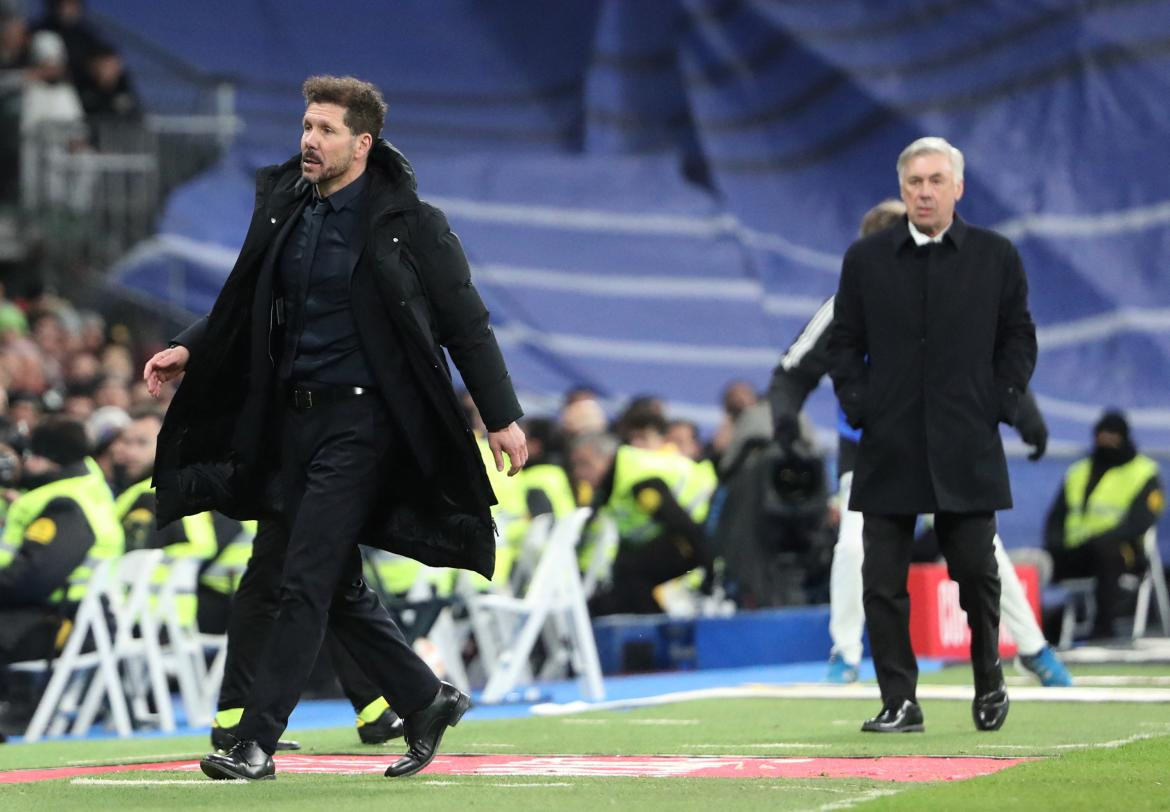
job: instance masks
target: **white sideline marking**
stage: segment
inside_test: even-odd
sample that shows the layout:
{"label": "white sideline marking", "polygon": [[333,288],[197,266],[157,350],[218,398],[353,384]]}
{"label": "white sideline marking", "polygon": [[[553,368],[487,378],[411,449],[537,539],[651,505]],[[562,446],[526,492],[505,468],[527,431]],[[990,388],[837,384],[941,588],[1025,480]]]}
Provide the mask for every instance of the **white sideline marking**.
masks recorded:
{"label": "white sideline marking", "polygon": [[828,803],[815,808],[817,812],[830,812],[834,810],[848,809],[875,799],[886,796],[897,794],[899,790],[879,789],[875,789],[861,793],[850,798],[840,800]]}
{"label": "white sideline marking", "polygon": [[69,766],[78,766],[101,765],[125,763],[148,763],[154,761],[163,761],[175,759],[200,757],[198,753],[188,752],[161,754],[153,753],[149,754],[100,759],[72,760],[65,763]]}
{"label": "white sideline marking", "polygon": [[246,780],[215,780],[207,779],[203,780],[191,779],[110,779],[88,778],[74,778],[69,782],[74,785],[95,786],[159,786],[182,785],[207,786],[244,785],[252,783]]}
{"label": "white sideline marking", "polygon": [[[745,686],[681,691],[645,697],[589,703],[580,700],[566,703],[540,703],[531,707],[532,714],[540,716],[559,716],[597,710],[610,710],[654,706],[694,700],[770,698],[785,699],[881,699],[877,685],[861,685],[839,686],[818,684],[776,685],[754,684]],[[1010,695],[1014,701],[1043,702],[1095,702],[1170,703],[1170,688],[1108,688],[1086,687],[1049,688],[1035,686],[1012,688]],[[957,685],[920,685],[918,691],[919,699],[971,702],[974,687]]]}
{"label": "white sideline marking", "polygon": [[[1051,745],[1049,749],[1066,750],[1093,749],[1115,749],[1131,743],[1156,738],[1160,738],[1165,734],[1149,733],[1135,734],[1124,738],[1102,742],[1086,742]],[[976,746],[982,749],[997,749],[1030,750],[1045,749],[1044,747],[1033,745],[1001,745],[981,744]]]}
{"label": "white sideline marking", "polygon": [[623,720],[625,723],[633,725],[656,726],[680,726],[699,725],[701,720],[693,719],[647,718],[649,719],[637,719]]}
{"label": "white sideline marking", "polygon": [[828,744],[811,744],[807,742],[761,742],[748,744],[683,744],[684,748],[688,748],[692,750],[711,750],[724,749],[731,752],[738,748],[755,748],[763,750],[782,749],[804,750],[806,748],[827,748]]}
{"label": "white sideline marking", "polygon": [[447,781],[432,780],[419,782],[426,786],[464,786],[473,785],[477,787],[526,788],[570,787],[573,785],[568,782],[548,782],[514,783],[495,782],[486,784],[478,782],[458,781]]}

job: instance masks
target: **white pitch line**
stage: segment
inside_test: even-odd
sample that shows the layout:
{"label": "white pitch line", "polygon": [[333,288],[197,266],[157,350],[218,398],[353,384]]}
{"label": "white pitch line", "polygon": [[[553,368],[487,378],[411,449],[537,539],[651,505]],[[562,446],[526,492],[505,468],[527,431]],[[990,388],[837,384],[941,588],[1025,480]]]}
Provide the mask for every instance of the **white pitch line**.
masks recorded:
{"label": "white pitch line", "polygon": [[431,780],[419,782],[424,786],[436,786],[451,787],[464,786],[512,788],[535,788],[558,787],[572,787],[570,782],[543,782],[521,783],[506,783],[500,782],[488,783],[461,781],[447,781]]}
{"label": "white pitch line", "polygon": [[70,766],[80,766],[131,763],[147,763],[186,758],[198,759],[201,755],[189,752],[162,754],[153,753],[149,754],[100,759],[74,760],[65,763]]}
{"label": "white pitch line", "polygon": [[761,743],[741,744],[682,744],[683,748],[687,748],[695,750],[713,750],[724,749],[731,752],[738,748],[751,748],[761,750],[799,750],[823,748],[827,748],[828,744],[812,744],[805,742],[765,742]]}
{"label": "white pitch line", "polygon": [[1001,749],[1024,750],[1050,749],[1061,750],[1099,749],[1113,749],[1136,742],[1156,738],[1160,738],[1163,734],[1148,733],[1150,734],[1135,734],[1128,737],[1102,742],[1085,742],[1050,745],[1046,748],[1042,746],[1032,745],[1002,745],[982,744],[976,746],[981,749]]}
{"label": "white pitch line", "polygon": [[834,810],[848,809],[878,798],[897,794],[900,790],[879,789],[875,789],[864,792],[852,797],[828,803],[815,808],[817,812],[831,812]]}
{"label": "white pitch line", "polygon": [[87,778],[74,778],[69,782],[74,785],[95,786],[155,786],[188,785],[205,786],[245,785],[252,782],[244,780],[218,780],[176,779],[172,780],[162,779],[109,779]]}
{"label": "white pitch line", "polygon": [[[811,683],[788,685],[758,684],[674,692],[652,696],[590,703],[579,700],[562,704],[540,703],[532,706],[531,713],[540,716],[562,716],[590,711],[623,709],[654,706],[696,700],[719,699],[881,699],[877,685],[859,685],[841,686]],[[1120,702],[1143,703],[1170,703],[1170,688],[1107,688],[1085,687],[1051,688],[1035,686],[1022,686],[1009,691],[1012,700],[1034,702],[1082,702],[1101,703]],[[971,685],[920,685],[917,692],[920,699],[970,701],[974,698]],[[588,723],[603,722],[607,720],[596,720]]]}
{"label": "white pitch line", "polygon": [[620,720],[625,723],[633,725],[654,726],[683,726],[698,725],[702,722],[696,719],[674,719],[662,718],[660,719],[650,718],[648,719],[638,719]]}

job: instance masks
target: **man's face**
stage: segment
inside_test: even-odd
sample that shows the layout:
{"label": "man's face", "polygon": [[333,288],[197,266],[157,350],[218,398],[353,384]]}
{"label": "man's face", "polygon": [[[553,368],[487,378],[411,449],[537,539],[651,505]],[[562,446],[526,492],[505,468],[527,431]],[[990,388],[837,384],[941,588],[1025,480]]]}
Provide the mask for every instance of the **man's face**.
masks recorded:
{"label": "man's face", "polygon": [[667,438],[669,442],[673,443],[682,455],[696,460],[700,457],[702,450],[697,438],[689,425],[683,424],[675,424],[668,429]]}
{"label": "man's face", "polygon": [[939,153],[926,153],[914,157],[905,165],[901,179],[901,197],[907,208],[908,218],[920,232],[928,236],[933,236],[945,230],[953,221],[955,205],[963,194],[963,182],[956,180],[949,156]]}
{"label": "man's face", "polygon": [[340,105],[329,103],[310,103],[304,115],[301,142],[301,167],[303,179],[314,184],[327,184],[331,179],[343,177],[353,166],[354,159],[358,156],[363,138],[353,134],[343,119],[347,110]]}
{"label": "man's face", "polygon": [[570,455],[570,467],[573,480],[577,482],[584,482],[595,488],[600,484],[610,463],[608,456],[600,453],[597,449],[586,446],[574,448]]}
{"label": "man's face", "polygon": [[1120,433],[1109,431],[1099,431],[1095,437],[1095,443],[1096,447],[1106,449],[1121,449],[1124,443],[1124,438]]}
{"label": "man's face", "polygon": [[110,453],[113,464],[124,469],[129,480],[134,483],[144,478],[152,470],[155,459],[157,439],[160,423],[156,418],[145,418],[130,422],[110,446]]}

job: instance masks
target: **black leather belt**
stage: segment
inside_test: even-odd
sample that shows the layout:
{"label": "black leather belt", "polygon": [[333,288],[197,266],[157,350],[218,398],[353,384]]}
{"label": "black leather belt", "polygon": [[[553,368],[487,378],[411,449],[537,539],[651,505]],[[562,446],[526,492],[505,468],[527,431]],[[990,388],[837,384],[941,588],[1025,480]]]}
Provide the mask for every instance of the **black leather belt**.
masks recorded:
{"label": "black leather belt", "polygon": [[336,385],[319,385],[307,386],[298,384],[291,387],[289,391],[289,403],[296,410],[306,410],[332,402],[341,401],[372,394],[373,390],[368,387]]}

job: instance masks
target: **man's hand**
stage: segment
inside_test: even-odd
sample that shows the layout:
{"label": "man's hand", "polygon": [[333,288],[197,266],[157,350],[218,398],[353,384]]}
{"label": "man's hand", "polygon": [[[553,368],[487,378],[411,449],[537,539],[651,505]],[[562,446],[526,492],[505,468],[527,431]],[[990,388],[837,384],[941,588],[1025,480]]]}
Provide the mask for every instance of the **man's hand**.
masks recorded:
{"label": "man's hand", "polygon": [[159,398],[162,384],[178,377],[183,373],[190,358],[190,353],[188,349],[180,344],[155,354],[146,364],[144,370],[144,377],[148,390],[152,397]]}
{"label": "man's hand", "polygon": [[514,422],[506,427],[497,431],[488,432],[488,442],[496,463],[497,471],[504,472],[504,465],[503,454],[507,454],[510,463],[510,467],[507,472],[508,476],[512,476],[519,472],[527,462],[528,453],[525,435],[518,425]]}

